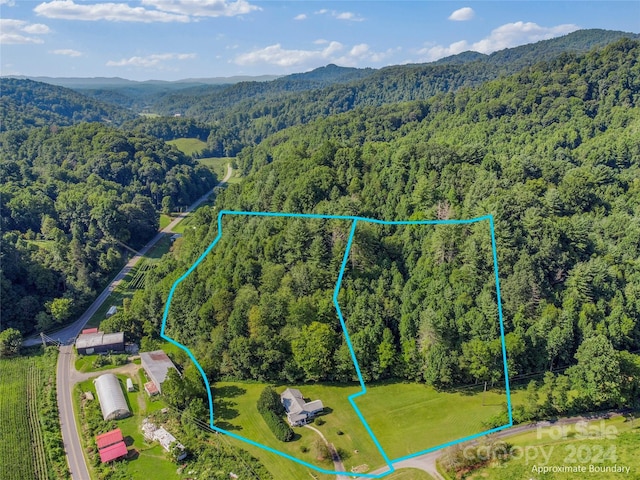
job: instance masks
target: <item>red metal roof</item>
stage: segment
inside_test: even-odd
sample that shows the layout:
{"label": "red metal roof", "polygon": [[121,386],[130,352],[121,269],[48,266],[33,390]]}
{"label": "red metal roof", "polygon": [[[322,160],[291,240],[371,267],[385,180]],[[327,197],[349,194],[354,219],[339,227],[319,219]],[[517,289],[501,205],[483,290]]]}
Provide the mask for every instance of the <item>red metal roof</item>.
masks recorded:
{"label": "red metal roof", "polygon": [[128,451],[126,445],[123,440],[119,442],[100,450],[99,449],[99,453],[102,464],[103,463],[109,462],[120,458],[127,455]]}
{"label": "red metal roof", "polygon": [[86,328],[88,329],[83,329],[81,333],[84,334],[98,333],[99,332],[98,328]]}
{"label": "red metal roof", "polygon": [[120,427],[111,431],[96,436],[96,443],[99,450],[114,444],[123,440],[123,436]]}
{"label": "red metal roof", "polygon": [[155,395],[159,393],[159,391],[157,387],[154,382],[151,381],[146,383],[145,382],[144,387],[145,389],[149,395]]}

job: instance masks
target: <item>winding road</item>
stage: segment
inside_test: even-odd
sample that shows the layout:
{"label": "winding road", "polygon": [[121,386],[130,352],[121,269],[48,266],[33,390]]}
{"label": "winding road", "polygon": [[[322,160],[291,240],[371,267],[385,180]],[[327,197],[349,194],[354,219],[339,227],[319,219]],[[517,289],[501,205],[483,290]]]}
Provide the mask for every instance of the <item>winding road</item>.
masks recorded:
{"label": "winding road", "polygon": [[[75,383],[85,378],[90,378],[94,374],[84,375],[77,373],[73,362],[75,357],[72,343],[93,315],[107,299],[111,293],[130,271],[142,258],[164,235],[172,233],[172,229],[191,212],[200,206],[213,193],[213,189],[204,195],[173,220],[168,226],[163,229],[135,255],[129,261],[78,320],[61,330],[49,336],[62,343],[58,360],[56,380],[57,397],[63,441],[72,480],[90,480],[90,476],[84,456],[80,440],[78,428],[74,414],[72,396]],[[226,176],[213,188],[224,186],[234,172],[228,163]],[[38,345],[41,341],[39,337],[35,337],[26,340],[22,343],[26,346]]]}

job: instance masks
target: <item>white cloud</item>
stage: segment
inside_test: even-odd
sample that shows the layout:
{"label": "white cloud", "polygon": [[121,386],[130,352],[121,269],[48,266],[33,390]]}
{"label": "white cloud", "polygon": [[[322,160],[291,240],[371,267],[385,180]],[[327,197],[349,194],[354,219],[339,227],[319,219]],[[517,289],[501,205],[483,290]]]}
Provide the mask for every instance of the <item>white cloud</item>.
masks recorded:
{"label": "white cloud", "polygon": [[157,22],[190,22],[190,17],[186,15],[148,9],[141,7],[132,7],[127,4],[115,3],[76,4],[74,0],[54,0],[39,4],[33,9],[37,14],[49,18],[73,20],[92,21],[105,20],[109,21],[150,23]]}
{"label": "white cloud", "polygon": [[63,55],[73,57],[77,57],[82,56],[82,52],[76,50],[70,49],[57,49],[50,52],[57,55]]}
{"label": "white cloud", "polygon": [[469,7],[465,7],[454,11],[448,18],[449,20],[458,21],[466,21],[470,20],[474,17],[475,13],[473,9]]}
{"label": "white cloud", "polygon": [[298,21],[307,19],[308,18],[306,14],[302,13],[294,17],[294,20],[298,20]]}
{"label": "white cloud", "polygon": [[129,66],[147,68],[159,67],[162,61],[171,60],[187,60],[196,58],[196,53],[165,53],[163,54],[154,54],[146,56],[136,56],[125,59],[122,59],[117,61],[111,60],[106,63],[107,66],[120,67]]}
{"label": "white cloud", "polygon": [[261,10],[261,8],[251,4],[245,0],[228,1],[226,0],[141,0],[142,4],[154,7],[161,11],[184,15],[200,17],[210,17],[233,16],[247,14],[253,11]]}
{"label": "white cloud", "polygon": [[391,49],[385,52],[373,52],[368,45],[363,43],[355,45],[348,50],[342,43],[335,41],[317,40],[313,43],[320,45],[327,45],[320,49],[285,49],[279,43],[239,55],[234,60],[234,64],[243,65],[268,64],[283,67],[315,67],[329,63],[334,63],[345,66],[356,66],[364,62],[379,62],[391,55],[395,50]]}
{"label": "white cloud", "polygon": [[579,29],[578,25],[570,24],[564,24],[551,27],[544,27],[532,22],[524,22],[520,21],[503,25],[495,29],[485,38],[473,43],[463,40],[452,43],[448,46],[438,45],[432,43],[417,51],[421,61],[432,61],[469,50],[487,54],[500,50],[538,41],[548,39],[567,34]]}
{"label": "white cloud", "polygon": [[50,33],[49,27],[43,24],[33,24],[26,21],[14,19],[4,19],[0,19],[0,44],[40,44],[45,42],[40,38],[32,35],[40,35]]}
{"label": "white cloud", "polygon": [[322,10],[315,11],[314,14],[319,15],[323,15],[327,14],[339,20],[358,21],[364,21],[364,18],[355,13],[351,12],[339,12],[335,10],[321,9]]}
{"label": "white cloud", "polygon": [[10,6],[9,7],[15,6],[15,0],[0,0],[0,5]]}
{"label": "white cloud", "polygon": [[318,39],[312,42],[315,44],[320,45],[324,44],[329,43],[329,41],[325,39]]}

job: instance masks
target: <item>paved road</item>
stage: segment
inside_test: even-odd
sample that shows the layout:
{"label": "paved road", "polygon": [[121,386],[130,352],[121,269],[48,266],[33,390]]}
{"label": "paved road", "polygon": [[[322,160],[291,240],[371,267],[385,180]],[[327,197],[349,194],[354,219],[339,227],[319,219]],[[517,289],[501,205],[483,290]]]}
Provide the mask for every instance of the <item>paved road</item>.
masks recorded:
{"label": "paved road", "polygon": [[61,346],[57,367],[56,385],[57,391],[57,399],[59,410],[62,436],[68,463],[71,473],[72,480],[89,480],[90,477],[84,457],[77,426],[73,410],[72,391],[74,382],[70,381],[74,370],[72,362],[74,357],[73,350],[73,346]]}
{"label": "paved road", "polygon": [[[57,367],[56,383],[57,387],[57,397],[63,441],[68,464],[71,472],[72,480],[89,480],[90,478],[86,463],[84,458],[74,413],[72,397],[75,383],[86,377],[90,378],[94,374],[81,374],[75,370],[73,363],[74,355],[72,345],[66,345],[74,340],[92,316],[126,275],[155,244],[166,234],[171,233],[178,222],[208,199],[212,192],[211,191],[196,201],[184,212],[160,232],[139,251],[124,267],[81,317],[72,324],[49,336],[62,342]],[[228,164],[226,176],[215,187],[224,185],[232,175],[232,168]],[[37,345],[41,340],[37,337],[28,339],[24,342],[24,346]]]}
{"label": "paved road", "polygon": [[[621,415],[620,413],[612,412],[587,416],[566,417],[553,422],[547,421],[537,422],[516,426],[490,435],[493,440],[505,438],[536,429],[559,425],[569,425],[584,421],[590,422],[596,420],[611,418]],[[398,462],[393,463],[395,469],[408,468],[414,468],[422,470],[426,472],[437,480],[445,480],[436,468],[436,461],[444,454],[445,448],[419,456]],[[382,473],[389,470],[386,466],[368,473],[377,474]],[[473,442],[464,444],[466,445],[478,443],[477,440]]]}
{"label": "paved road", "polygon": [[[210,197],[212,190],[193,203],[186,211],[179,214],[168,226],[163,229],[136,254],[127,263],[78,320],[62,329],[56,332],[49,334],[50,337],[64,344],[71,343],[78,336],[89,320],[102,305],[110,295],[131,270],[154,245],[167,234],[170,234],[175,226],[191,212],[197,208]],[[23,343],[24,346],[33,346],[41,343],[41,338],[37,336],[26,339]],[[224,186],[231,176],[233,171],[228,163],[226,176],[215,186],[217,187]]]}

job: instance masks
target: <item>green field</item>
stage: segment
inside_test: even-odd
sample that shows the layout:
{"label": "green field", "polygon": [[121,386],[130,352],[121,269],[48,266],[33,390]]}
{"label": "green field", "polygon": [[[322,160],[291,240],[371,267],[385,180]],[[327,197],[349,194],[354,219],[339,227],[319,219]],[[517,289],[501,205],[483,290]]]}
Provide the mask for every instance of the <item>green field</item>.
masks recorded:
{"label": "green field", "polygon": [[159,227],[161,230],[168,226],[172,220],[172,219],[173,218],[166,214],[161,214],[159,220]]}
{"label": "green field", "polygon": [[165,142],[170,145],[174,145],[180,151],[187,155],[191,155],[199,152],[206,148],[207,144],[203,141],[196,138],[182,138],[173,140]]}
{"label": "green field", "polygon": [[[604,421],[594,421],[589,424],[589,435],[584,435],[586,430],[580,430],[573,426],[566,426],[566,438],[563,437],[558,429],[545,428],[506,438],[507,442],[515,447],[518,458],[501,463],[495,462],[464,477],[470,480],[490,479],[494,480],[528,479],[536,480],[541,479],[549,480],[573,478],[582,478],[602,480],[625,479],[640,479],[640,457],[637,452],[640,441],[640,417],[636,415],[636,419],[619,417]],[[586,466],[586,473],[540,473],[532,471],[534,466]],[[589,472],[589,466],[605,466],[614,464],[630,468],[630,473]]]}
{"label": "green field", "polygon": [[[0,459],[0,480],[22,480],[67,478],[67,472],[60,470],[60,464],[54,465],[52,453],[48,448],[59,448],[52,439],[61,436],[57,420],[57,409],[51,411],[45,402],[55,402],[55,369],[57,356],[40,354],[0,360]],[[43,421],[52,416],[56,431],[49,434],[43,428]]]}
{"label": "green field", "polygon": [[483,405],[481,388],[461,390],[457,392],[438,392],[431,387],[415,383],[387,383],[367,386],[367,394],[356,399],[356,403],[387,453],[392,459],[404,456],[484,431],[483,421],[499,413],[506,398],[504,392],[490,390],[486,392]]}
{"label": "green field", "polygon": [[[396,458],[482,431],[482,421],[499,412],[505,394],[488,391],[485,398],[486,406],[482,406],[482,394],[477,392],[440,393],[425,385],[406,383],[388,383],[368,387],[368,394],[355,400],[369,425],[390,458]],[[325,469],[331,469],[332,464],[320,464],[314,459],[313,444],[318,435],[308,429],[297,427],[295,441],[284,443],[277,441],[256,409],[256,401],[265,384],[259,383],[219,382],[214,387],[214,411],[217,426]],[[348,396],[359,391],[359,385],[311,385],[280,385],[278,393],[287,386],[300,389],[306,398],[323,400],[327,413],[321,417],[326,422],[322,425],[313,424],[341,453],[346,469],[366,465],[372,470],[384,466],[383,460],[348,400]],[[286,473],[286,478],[302,478],[312,471],[286,459],[238,441],[237,445],[248,450],[262,461],[271,472]],[[317,478],[326,478],[322,474],[314,473]],[[303,447],[309,448],[309,452],[303,453]]]}
{"label": "green field", "polygon": [[234,157],[210,157],[198,159],[198,162],[214,171],[219,181],[223,179],[226,173],[227,169],[227,165],[234,161]]}

